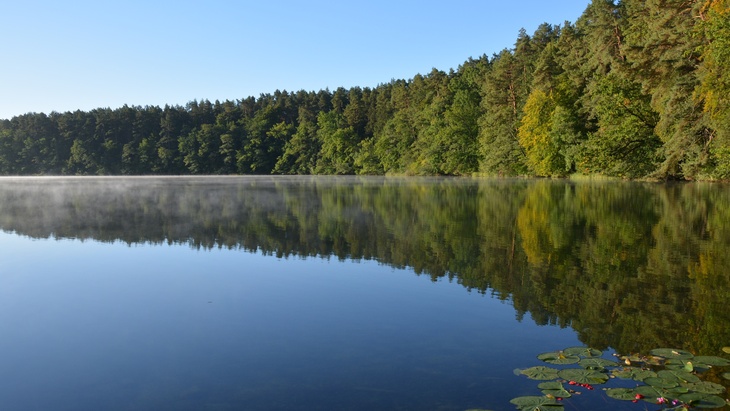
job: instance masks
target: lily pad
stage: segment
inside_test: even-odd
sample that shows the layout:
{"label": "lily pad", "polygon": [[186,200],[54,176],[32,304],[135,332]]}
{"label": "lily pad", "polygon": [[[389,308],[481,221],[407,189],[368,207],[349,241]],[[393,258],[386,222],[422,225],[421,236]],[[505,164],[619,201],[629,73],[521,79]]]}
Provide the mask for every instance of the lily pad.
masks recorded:
{"label": "lily pad", "polygon": [[660,366],[664,364],[666,360],[666,358],[658,356],[650,356],[645,359],[645,364],[649,365]]}
{"label": "lily pad", "polygon": [[605,369],[605,367],[618,366],[618,363],[606,359],[600,358],[586,358],[579,361],[579,365],[584,368],[588,369],[601,370]]}
{"label": "lily pad", "polygon": [[623,363],[627,365],[631,365],[633,363],[641,363],[645,362],[645,358],[637,355],[630,355],[626,356],[623,356],[619,357],[622,361]]}
{"label": "lily pad", "polygon": [[556,369],[544,366],[537,366],[522,370],[521,374],[526,375],[529,379],[538,380],[550,380],[558,378],[558,370]]}
{"label": "lily pad", "polygon": [[692,407],[703,408],[716,408],[723,407],[726,403],[724,399],[719,396],[699,393],[688,393],[688,394],[681,395],[679,399],[684,402],[691,405]]}
{"label": "lily pad", "polygon": [[640,386],[635,388],[635,392],[642,395],[645,401],[655,403],[657,398],[665,398],[670,400],[679,399],[680,395],[686,394],[686,389],[682,390],[678,390],[678,387],[671,389],[667,389],[654,387],[646,385],[647,386]]}
{"label": "lily pad", "polygon": [[652,377],[644,380],[643,382],[653,387],[658,388],[673,388],[678,386],[679,382],[675,380],[668,380],[663,378],[657,377]]}
{"label": "lily pad", "polygon": [[657,373],[658,377],[670,381],[675,381],[679,383],[699,382],[700,378],[696,375],[690,373],[683,370],[662,370]]}
{"label": "lily pad", "polygon": [[726,347],[723,347],[722,350],[724,352],[730,354],[730,346]]}
{"label": "lily pad", "polygon": [[713,356],[697,356],[692,359],[695,364],[705,364],[711,366],[726,366],[730,365],[730,360],[725,359],[721,357]]}
{"label": "lily pad", "polygon": [[692,372],[697,369],[706,370],[711,366],[700,363],[695,363],[693,358],[692,361],[681,359],[674,359],[666,362],[665,367],[672,370],[682,370],[688,372]]}
{"label": "lily pad", "polygon": [[595,370],[585,369],[568,368],[566,369],[560,370],[558,374],[560,378],[584,384],[604,384],[608,379],[608,375],[604,373]]}
{"label": "lily pad", "polygon": [[650,370],[646,370],[636,367],[625,367],[621,369],[616,369],[612,370],[612,375],[618,378],[625,379],[629,379],[638,381],[642,381],[648,378],[658,376],[655,372]]}
{"label": "lily pad", "polygon": [[685,350],[670,348],[659,348],[649,351],[653,355],[663,357],[667,359],[690,359],[694,357],[693,354]]}
{"label": "lily pad", "polygon": [[554,398],[568,398],[572,396],[572,394],[568,391],[564,389],[560,389],[562,390],[541,390],[542,393],[546,396]]}
{"label": "lily pad", "polygon": [[723,378],[728,379],[726,380],[730,380],[730,372],[722,374]]}
{"label": "lily pad", "polygon": [[566,355],[573,355],[585,358],[600,357],[603,353],[599,350],[594,348],[586,347],[571,347],[563,350]]}
{"label": "lily pad", "polygon": [[609,397],[620,400],[635,400],[637,392],[633,389],[623,388],[612,388],[607,390],[606,389],[606,393]]}
{"label": "lily pad", "polygon": [[538,388],[541,389],[559,389],[563,388],[563,384],[561,382],[557,381],[547,381],[539,384],[538,383]]}
{"label": "lily pad", "polygon": [[543,361],[551,364],[562,365],[578,363],[580,361],[580,357],[573,355],[567,355],[561,351],[556,352],[549,352],[538,355],[537,358]]}
{"label": "lily pad", "polygon": [[524,396],[513,399],[509,402],[515,405],[521,410],[526,411],[546,411],[562,409],[563,405],[559,403],[554,399],[543,396]]}
{"label": "lily pad", "polygon": [[726,390],[724,386],[719,384],[708,381],[701,381],[699,382],[682,384],[682,386],[688,388],[692,392],[702,393],[707,394],[721,394]]}
{"label": "lily pad", "polygon": [[571,393],[565,389],[562,383],[557,381],[548,381],[539,384],[537,388],[541,389],[543,394],[549,397],[551,396],[555,398],[566,398],[571,397]]}

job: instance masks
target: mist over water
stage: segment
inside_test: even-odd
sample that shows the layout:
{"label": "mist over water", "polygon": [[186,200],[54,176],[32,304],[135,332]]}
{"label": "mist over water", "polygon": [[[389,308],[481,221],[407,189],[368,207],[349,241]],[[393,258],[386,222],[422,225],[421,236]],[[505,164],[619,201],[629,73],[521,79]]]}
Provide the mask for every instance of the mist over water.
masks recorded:
{"label": "mist over water", "polygon": [[659,185],[631,183],[413,178],[307,177],[88,177],[80,178],[0,178],[0,326],[3,330],[0,349],[7,354],[0,362],[0,402],[14,409],[251,409],[513,409],[508,400],[531,389],[511,370],[538,364],[537,353],[583,344],[621,352],[640,352],[660,346],[676,346],[711,356],[730,342],[726,303],[730,294],[730,195],[726,186],[706,184]]}

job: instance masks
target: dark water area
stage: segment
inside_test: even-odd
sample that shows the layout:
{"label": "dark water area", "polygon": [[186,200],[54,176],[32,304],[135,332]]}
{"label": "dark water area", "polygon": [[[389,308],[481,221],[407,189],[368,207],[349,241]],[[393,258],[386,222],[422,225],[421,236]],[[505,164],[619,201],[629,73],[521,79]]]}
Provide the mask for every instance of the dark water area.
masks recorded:
{"label": "dark water area", "polygon": [[[657,347],[677,347],[698,355],[729,356],[722,351],[730,342],[730,186],[718,184],[670,184],[433,178],[286,177],[146,178],[0,178],[0,380],[0,410],[418,410],[517,409],[508,401],[521,395],[541,395],[536,383],[513,371],[543,364],[536,355],[573,346],[591,346],[611,354],[646,353]],[[599,390],[566,400],[565,410],[654,410],[660,406],[614,400]],[[711,375],[714,381],[727,387],[726,368]]]}

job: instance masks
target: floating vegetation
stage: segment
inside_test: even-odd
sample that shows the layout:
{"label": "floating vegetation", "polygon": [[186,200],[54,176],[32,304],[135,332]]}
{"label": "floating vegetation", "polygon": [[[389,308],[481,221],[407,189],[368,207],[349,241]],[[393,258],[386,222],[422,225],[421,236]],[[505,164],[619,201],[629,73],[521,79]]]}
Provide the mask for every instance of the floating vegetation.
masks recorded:
{"label": "floating vegetation", "polygon": [[556,399],[545,396],[524,396],[515,398],[510,401],[512,404],[516,405],[518,409],[525,411],[546,411],[562,409],[563,405],[559,403]]}
{"label": "floating vegetation", "polygon": [[[714,367],[730,367],[730,360],[716,356],[696,356],[685,350],[670,348],[658,348],[650,351],[648,356],[633,355],[623,356],[614,355],[620,362],[604,359],[602,351],[587,347],[571,347],[563,350],[543,353],[536,357],[542,361],[561,367],[557,368],[541,366],[515,370],[516,374],[535,380],[543,380],[538,386],[544,396],[524,396],[515,398],[510,402],[522,411],[563,410],[563,402],[585,390],[605,393],[605,397],[618,400],[637,402],[644,401],[660,405],[660,410],[684,411],[694,408],[720,408],[730,404],[730,400],[721,397],[726,391],[725,386],[705,379],[706,377],[730,379],[730,372],[707,373]],[[611,387],[596,391],[594,385],[608,384],[613,379],[625,386],[631,381],[635,382],[635,387]],[[730,353],[730,347],[723,347],[724,353]]]}
{"label": "floating vegetation", "polygon": [[606,394],[610,397],[615,399],[624,400],[629,400],[633,401],[634,400],[644,398],[641,394],[636,393],[634,389],[624,388],[611,388],[606,390]]}
{"label": "floating vegetation", "polygon": [[629,366],[629,367],[616,368],[611,371],[611,375],[617,378],[630,380],[643,381],[648,378],[657,377],[657,375],[654,371],[637,367],[633,367]]}
{"label": "floating vegetation", "polygon": [[538,384],[538,388],[542,390],[542,393],[546,396],[550,398],[567,398],[572,396],[572,393],[566,390],[562,382],[558,381],[549,381]]}
{"label": "floating vegetation", "polygon": [[582,358],[602,357],[603,351],[588,347],[571,347],[566,349],[562,351],[570,355],[576,355]]}
{"label": "floating vegetation", "polygon": [[650,354],[654,356],[661,357],[668,359],[689,359],[693,357],[693,354],[687,351],[677,349],[665,348],[660,348],[656,349],[650,350]]}
{"label": "floating vegetation", "polygon": [[569,381],[573,381],[580,384],[604,384],[609,378],[607,374],[601,371],[586,369],[567,368],[559,371],[559,377]]}
{"label": "floating vegetation", "polygon": [[551,364],[556,364],[561,365],[577,363],[580,361],[580,357],[576,355],[572,355],[566,354],[562,351],[552,352],[545,353],[538,355],[538,359]]}
{"label": "floating vegetation", "polygon": [[586,358],[579,361],[578,364],[582,367],[588,369],[602,371],[607,367],[618,366],[618,363],[602,358]]}
{"label": "floating vegetation", "polygon": [[536,366],[521,371],[521,373],[528,377],[529,379],[538,380],[552,380],[558,378],[558,374],[559,370],[553,368],[542,366]]}

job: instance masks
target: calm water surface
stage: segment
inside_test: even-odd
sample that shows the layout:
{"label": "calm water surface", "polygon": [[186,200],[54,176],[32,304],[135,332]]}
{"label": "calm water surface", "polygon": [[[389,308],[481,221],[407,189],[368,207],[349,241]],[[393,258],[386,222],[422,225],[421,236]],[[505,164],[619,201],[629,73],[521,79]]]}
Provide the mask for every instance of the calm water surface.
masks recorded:
{"label": "calm water surface", "polygon": [[[730,344],[730,186],[695,184],[667,185],[509,180],[251,177],[247,178],[156,178],[0,179],[0,409],[19,410],[418,410],[515,409],[508,400],[519,395],[539,395],[536,384],[512,370],[542,364],[535,355],[576,345],[590,345],[610,353],[644,352],[660,346],[682,347],[698,354],[722,355],[721,348]],[[599,393],[570,399],[573,409],[645,409],[646,405],[613,401]]]}

